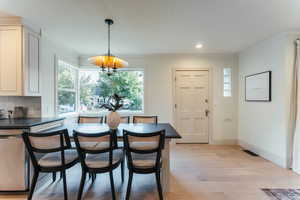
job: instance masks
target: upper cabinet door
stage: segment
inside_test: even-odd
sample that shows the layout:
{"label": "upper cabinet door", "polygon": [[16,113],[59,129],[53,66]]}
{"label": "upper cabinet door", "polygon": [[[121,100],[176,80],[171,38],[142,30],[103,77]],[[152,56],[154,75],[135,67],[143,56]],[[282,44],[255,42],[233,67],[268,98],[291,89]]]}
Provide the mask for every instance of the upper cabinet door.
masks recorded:
{"label": "upper cabinet door", "polygon": [[33,32],[29,31],[24,28],[24,43],[23,47],[24,65],[24,95],[27,96],[40,96],[40,64],[39,60],[40,48],[40,36],[37,34]]}
{"label": "upper cabinet door", "polygon": [[23,92],[22,91],[22,81],[23,83],[22,74],[22,49],[20,48],[22,45],[22,28],[18,26],[0,26],[0,96],[21,96]]}

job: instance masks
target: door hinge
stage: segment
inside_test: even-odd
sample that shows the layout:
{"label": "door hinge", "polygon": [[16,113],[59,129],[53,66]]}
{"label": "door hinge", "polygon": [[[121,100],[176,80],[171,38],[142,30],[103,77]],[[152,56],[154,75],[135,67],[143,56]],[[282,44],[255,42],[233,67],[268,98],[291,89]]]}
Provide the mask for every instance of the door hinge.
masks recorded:
{"label": "door hinge", "polygon": [[175,109],[177,108],[177,104],[174,105]]}

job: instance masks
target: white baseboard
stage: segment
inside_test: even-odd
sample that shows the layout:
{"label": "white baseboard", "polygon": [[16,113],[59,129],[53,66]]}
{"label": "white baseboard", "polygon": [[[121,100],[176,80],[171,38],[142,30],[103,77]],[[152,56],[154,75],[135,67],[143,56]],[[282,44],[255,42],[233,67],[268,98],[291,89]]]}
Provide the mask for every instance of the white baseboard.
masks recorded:
{"label": "white baseboard", "polygon": [[242,147],[247,150],[249,150],[270,161],[281,167],[286,168],[287,168],[287,159],[284,158],[267,151],[264,150],[254,145],[248,144],[248,143],[241,140],[238,140],[238,144]]}
{"label": "white baseboard", "polygon": [[238,144],[237,140],[233,140],[227,139],[229,140],[215,140],[211,141],[208,143],[201,143],[185,142],[179,142],[175,140],[171,140],[174,141],[174,145],[175,143],[178,144],[204,144],[219,145],[236,145]]}
{"label": "white baseboard", "polygon": [[238,143],[239,142],[235,139],[226,139],[224,140],[213,140],[209,143],[211,144],[216,145],[237,145]]}

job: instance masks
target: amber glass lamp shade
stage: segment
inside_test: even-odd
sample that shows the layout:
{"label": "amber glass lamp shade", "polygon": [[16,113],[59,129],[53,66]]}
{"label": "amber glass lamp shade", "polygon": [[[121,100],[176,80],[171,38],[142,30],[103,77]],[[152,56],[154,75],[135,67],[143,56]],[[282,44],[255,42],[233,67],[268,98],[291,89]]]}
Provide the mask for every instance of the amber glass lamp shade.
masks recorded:
{"label": "amber glass lamp shade", "polygon": [[117,69],[125,67],[129,66],[127,65],[129,64],[125,61],[115,56],[111,55],[104,55],[102,56],[96,56],[89,58],[89,62],[94,65],[102,68],[106,68]]}

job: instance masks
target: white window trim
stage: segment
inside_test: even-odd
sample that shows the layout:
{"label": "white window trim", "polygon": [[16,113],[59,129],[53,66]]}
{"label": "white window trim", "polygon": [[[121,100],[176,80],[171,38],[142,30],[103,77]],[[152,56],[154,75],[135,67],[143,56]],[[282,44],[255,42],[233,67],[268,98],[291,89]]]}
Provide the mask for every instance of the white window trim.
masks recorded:
{"label": "white window trim", "polygon": [[[78,72],[79,68],[70,63],[66,61],[62,58],[60,58],[55,55],[54,62],[55,60],[55,81],[54,79],[55,89],[54,87],[55,92],[54,99],[55,97],[54,105],[55,115],[61,117],[68,117],[77,116],[78,114],[78,103],[79,103],[78,99],[79,95],[78,89]],[[58,113],[58,108],[57,110],[58,102],[58,81],[57,83],[58,77],[58,66],[59,61],[61,61],[67,63],[69,66],[70,67],[76,71],[75,82],[75,89],[73,91],[75,90],[75,110],[74,112],[62,113]],[[70,89],[65,89],[66,91]]]}
{"label": "white window trim", "polygon": [[[143,101],[142,110],[140,111],[131,111],[121,110],[117,112],[121,114],[122,115],[141,115],[145,113],[145,105],[146,97],[145,93],[146,86],[145,88],[146,82],[145,80],[146,72],[145,68],[141,67],[135,67],[137,68],[131,67],[130,68],[126,68],[118,69],[118,71],[142,71],[143,73]],[[110,112],[108,111],[97,111],[91,112],[93,111],[86,112],[82,112],[79,110],[80,98],[80,84],[78,80],[77,82],[78,91],[77,102],[78,100],[77,109],[77,115],[93,116],[98,115],[103,116],[108,114]],[[79,80],[79,71],[97,71],[101,70],[101,69],[93,67],[87,67],[81,66],[78,70],[78,78]]]}

